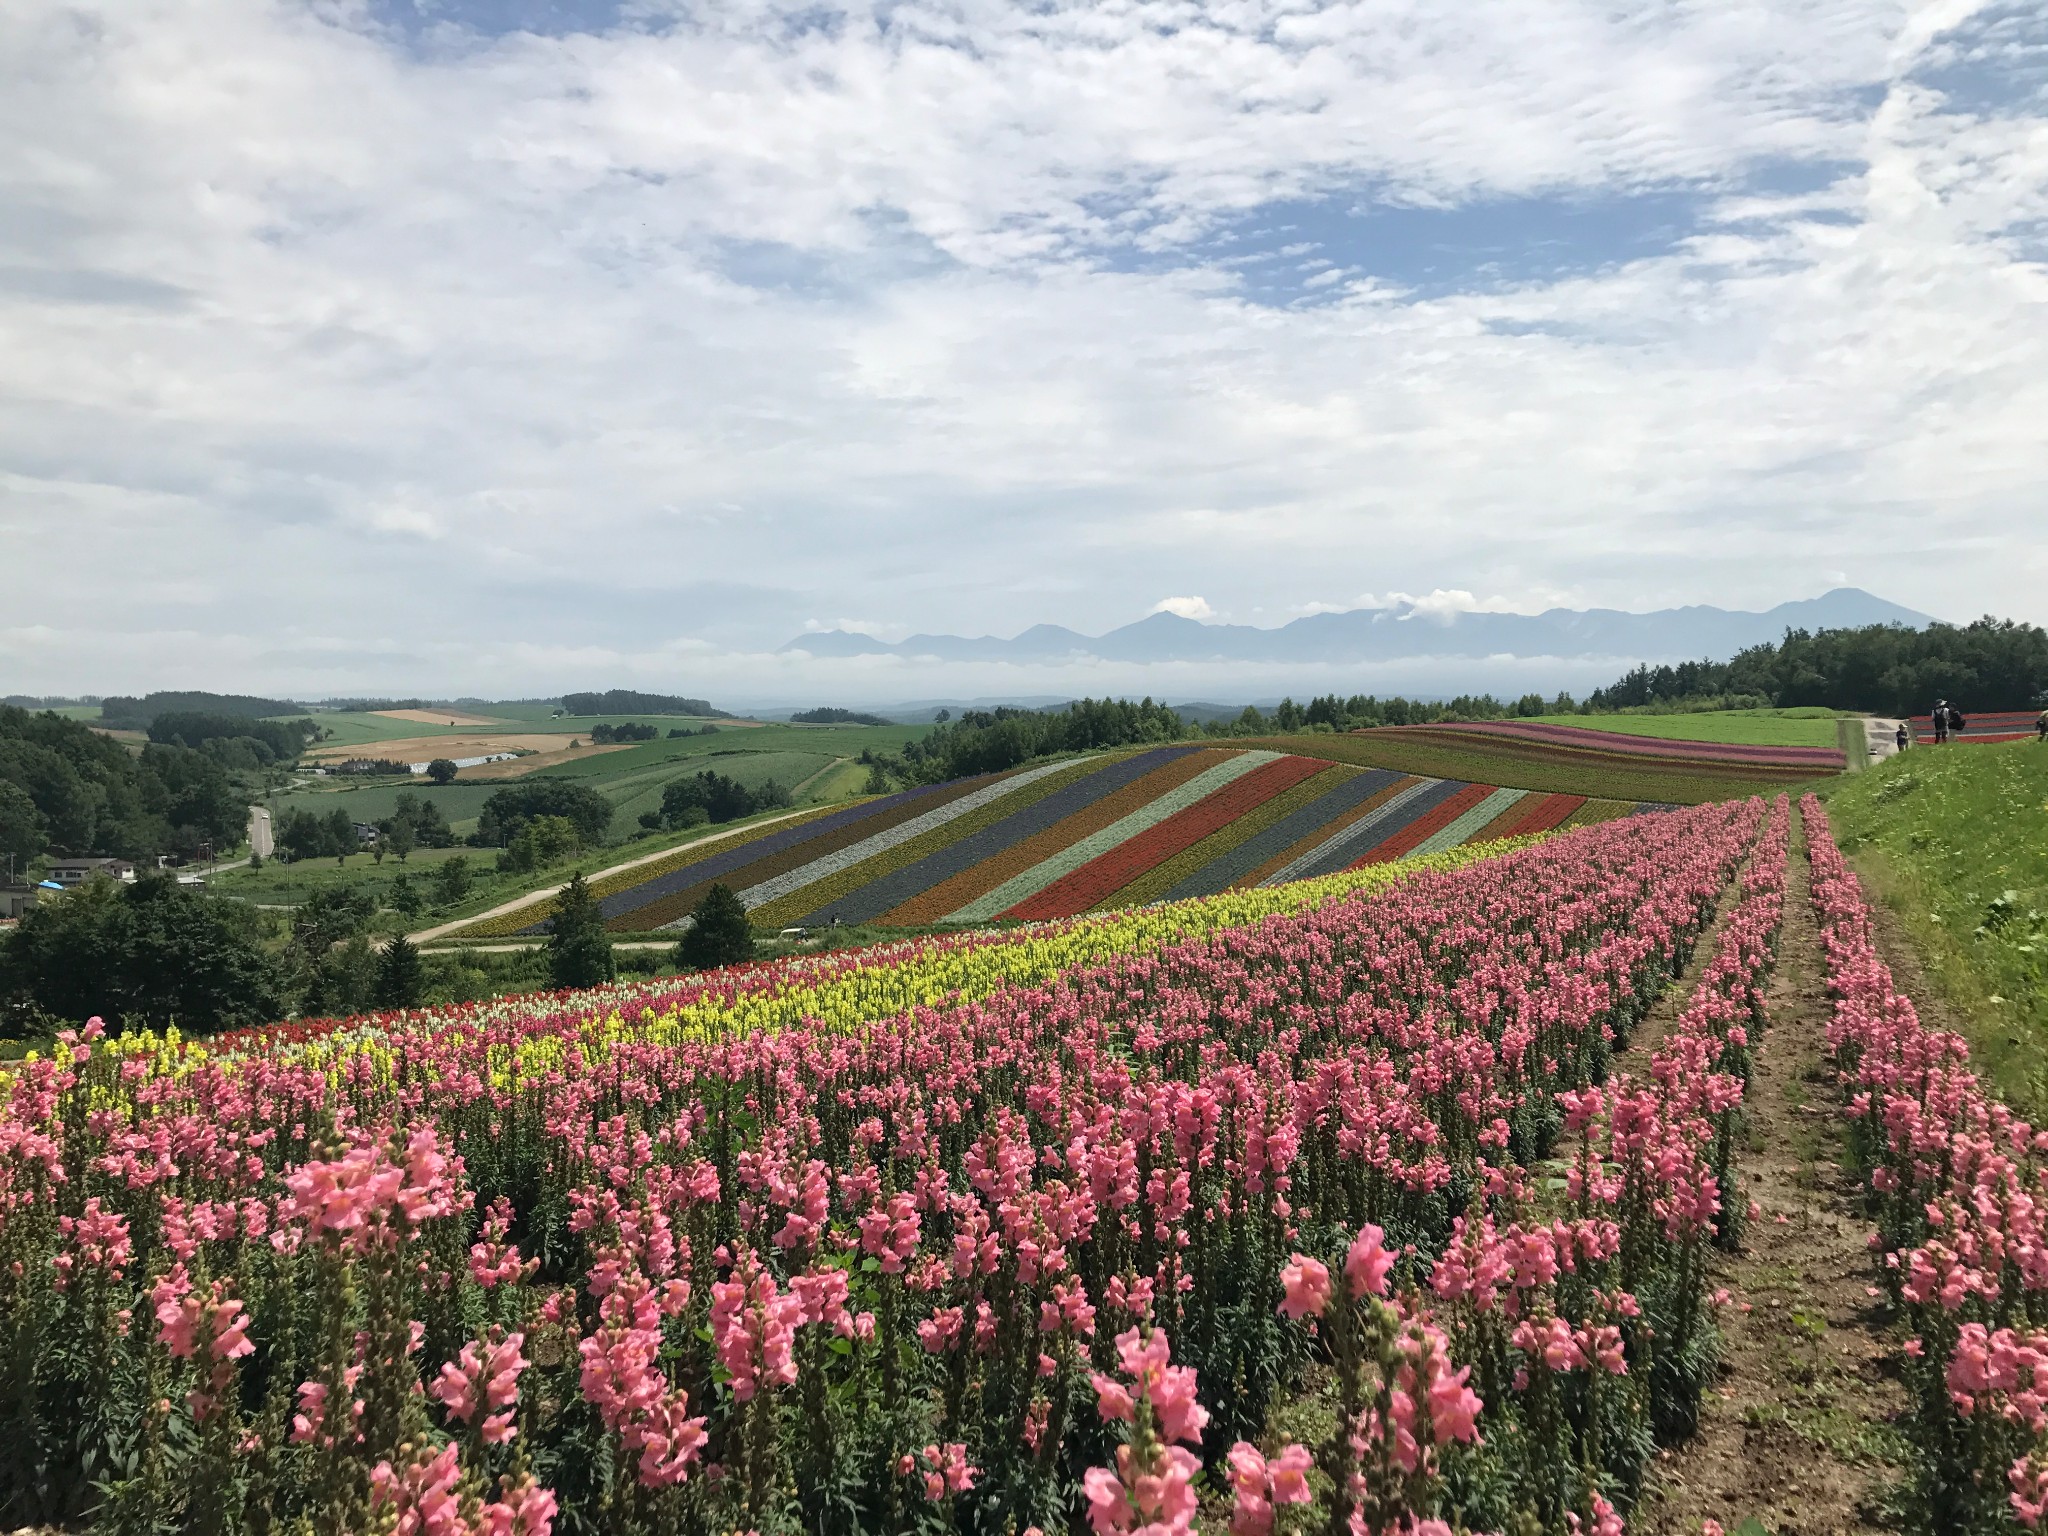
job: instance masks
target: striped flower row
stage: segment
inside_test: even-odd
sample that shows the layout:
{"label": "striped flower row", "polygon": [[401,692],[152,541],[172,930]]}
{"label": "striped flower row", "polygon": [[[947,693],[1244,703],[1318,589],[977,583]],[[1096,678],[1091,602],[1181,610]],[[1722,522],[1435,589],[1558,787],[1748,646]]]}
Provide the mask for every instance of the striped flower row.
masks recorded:
{"label": "striped flower row", "polygon": [[[1630,805],[1370,769],[1266,750],[1173,746],[1072,760],[903,792],[716,841],[696,856],[663,860],[637,879],[616,876],[600,893],[608,928],[624,932],[676,931],[715,881],[736,890],[759,926],[871,923],[906,927],[1062,918],[1093,910],[1276,885],[1474,842],[1540,833],[1626,811]],[[530,908],[520,931],[542,932]]]}

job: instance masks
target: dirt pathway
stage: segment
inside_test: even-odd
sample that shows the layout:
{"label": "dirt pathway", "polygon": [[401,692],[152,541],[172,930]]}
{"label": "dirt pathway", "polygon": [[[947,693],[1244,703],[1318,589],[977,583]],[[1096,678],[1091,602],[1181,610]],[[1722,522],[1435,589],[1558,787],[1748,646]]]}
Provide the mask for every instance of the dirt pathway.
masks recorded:
{"label": "dirt pathway", "polygon": [[[1739,1156],[1740,1188],[1726,1196],[1762,1207],[1738,1255],[1716,1255],[1717,1282],[1729,1289],[1719,1380],[1709,1388],[1698,1433],[1685,1444],[1659,1454],[1647,1490],[1628,1520],[1631,1532],[1698,1534],[1703,1519],[1714,1518],[1731,1531],[1750,1518],[1777,1536],[1823,1536],[1875,1529],[1882,1523],[1873,1501],[1887,1479],[1893,1439],[1890,1423],[1904,1402],[1889,1363],[1895,1349],[1870,1286],[1865,1221],[1854,1212],[1854,1184],[1839,1168],[1840,1114],[1821,1058],[1827,1001],[1803,843],[1795,834],[1778,962],[1768,996],[1770,1019],[1745,1104],[1747,1138]],[[1673,988],[1690,994],[1692,970]],[[1695,962],[1712,953],[1703,941]]]}

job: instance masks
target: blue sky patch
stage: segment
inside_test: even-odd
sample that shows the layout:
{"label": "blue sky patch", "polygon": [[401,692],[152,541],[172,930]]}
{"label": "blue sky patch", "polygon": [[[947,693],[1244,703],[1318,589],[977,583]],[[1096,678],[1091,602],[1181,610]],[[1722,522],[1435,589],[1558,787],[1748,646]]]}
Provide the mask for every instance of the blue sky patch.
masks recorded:
{"label": "blue sky patch", "polygon": [[631,0],[371,0],[370,13],[376,22],[416,38],[450,26],[489,38],[525,32],[546,36],[607,32],[641,8]]}
{"label": "blue sky patch", "polygon": [[2048,103],[2048,14],[2037,3],[2008,0],[1977,14],[1940,39],[1911,78],[1918,84],[1941,93],[1951,111],[1979,116],[2033,115]]}
{"label": "blue sky patch", "polygon": [[1338,297],[1355,281],[1374,281],[1426,298],[1581,275],[1666,251],[1698,229],[1712,198],[1691,190],[1591,196],[1491,199],[1441,209],[1375,204],[1347,196],[1276,201],[1234,217],[1195,243],[1164,251],[1121,250],[1109,262],[1123,270],[1153,271],[1205,267],[1234,273],[1246,298],[1264,305],[1287,305]]}
{"label": "blue sky patch", "polygon": [[[1571,279],[1665,254],[1726,217],[1724,198],[1807,198],[1862,170],[1858,165],[1835,161],[1776,160],[1757,165],[1734,186],[1682,186],[1581,194],[1484,198],[1442,208],[1383,203],[1352,193],[1276,201],[1228,218],[1193,242],[1155,251],[1131,247],[1106,253],[1107,263],[1118,270],[1157,271],[1205,268],[1232,273],[1248,300],[1275,307],[1313,304],[1342,296],[1354,282],[1373,282],[1424,299]],[[1749,217],[1778,217],[1765,210]]]}

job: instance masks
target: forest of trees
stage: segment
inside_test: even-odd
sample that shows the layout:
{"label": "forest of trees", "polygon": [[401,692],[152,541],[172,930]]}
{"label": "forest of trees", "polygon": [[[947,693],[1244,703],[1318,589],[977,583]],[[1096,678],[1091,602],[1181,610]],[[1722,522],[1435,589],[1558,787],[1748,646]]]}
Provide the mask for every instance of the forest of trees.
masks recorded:
{"label": "forest of trees", "polygon": [[101,701],[101,724],[111,728],[146,730],[158,716],[168,713],[189,712],[234,716],[242,719],[255,720],[301,714],[302,707],[290,701],[251,696],[194,691],[161,691],[142,696],[108,696]]}
{"label": "forest of trees", "polygon": [[214,746],[218,743],[232,744],[231,750],[238,756],[249,756],[262,765],[295,761],[309,743],[319,738],[320,729],[312,719],[269,720],[205,711],[166,711],[155,716],[146,728],[151,742],[197,749],[215,748],[216,755],[227,755]]}
{"label": "forest of trees", "polygon": [[886,726],[896,722],[874,714],[827,706],[792,713],[790,719],[792,724]]}
{"label": "forest of trees", "polygon": [[681,830],[694,825],[723,823],[762,811],[787,807],[793,802],[790,791],[772,778],[752,789],[723,774],[708,770],[672,780],[664,786],[661,809],[640,814],[640,824],[648,830]]}
{"label": "forest of trees", "polygon": [[1704,661],[1635,669],[1589,697],[1584,708],[1596,712],[1712,701],[1835,708],[1901,716],[1926,713],[1937,698],[1945,698],[1964,712],[2031,709],[2048,702],[2048,632],[2035,625],[1986,617],[1963,627],[1936,623],[1922,630],[1882,626],[1817,631],[1789,630],[1779,642],[1750,647],[1726,662]]}
{"label": "forest of trees", "polygon": [[0,706],[0,866],[11,854],[18,874],[32,861],[52,852],[109,854],[142,862],[163,854],[190,856],[206,843],[220,853],[242,841],[248,800],[217,756],[182,745],[151,742],[138,755],[119,742],[74,720]]}
{"label": "forest of trees", "polygon": [[627,715],[673,715],[702,717],[720,714],[705,700],[655,694],[622,689],[612,689],[601,692],[578,692],[562,696],[561,703],[566,713],[572,716]]}

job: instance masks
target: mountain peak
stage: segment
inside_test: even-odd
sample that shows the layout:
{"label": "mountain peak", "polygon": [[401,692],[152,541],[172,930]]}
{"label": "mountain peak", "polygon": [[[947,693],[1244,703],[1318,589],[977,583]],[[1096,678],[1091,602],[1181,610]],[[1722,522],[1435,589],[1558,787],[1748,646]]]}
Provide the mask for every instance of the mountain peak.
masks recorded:
{"label": "mountain peak", "polygon": [[1422,605],[1315,613],[1271,629],[1194,620],[1163,609],[1093,638],[1055,623],[1036,624],[1012,638],[917,635],[895,645],[844,630],[801,635],[781,649],[821,657],[889,655],[947,661],[1034,663],[1077,657],[1134,663],[1194,661],[1345,664],[1421,659],[1513,657],[1650,663],[1727,658],[1746,646],[1778,640],[1787,628],[1838,628],[1895,623],[1919,629],[1935,620],[1858,588],[1839,586],[1817,597],[1786,602],[1761,612],[1733,611],[1702,604],[1641,613],[1615,609],[1552,609],[1534,615]]}

